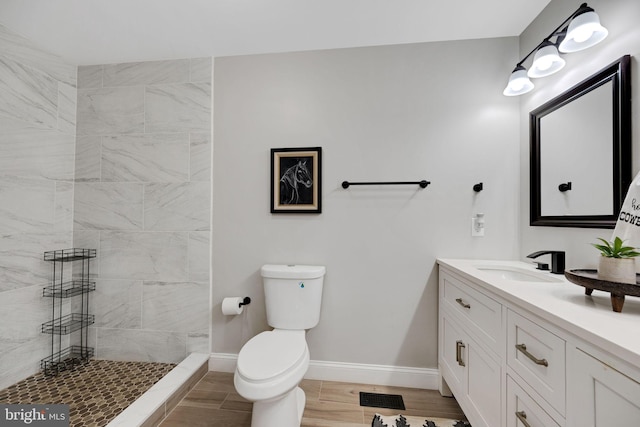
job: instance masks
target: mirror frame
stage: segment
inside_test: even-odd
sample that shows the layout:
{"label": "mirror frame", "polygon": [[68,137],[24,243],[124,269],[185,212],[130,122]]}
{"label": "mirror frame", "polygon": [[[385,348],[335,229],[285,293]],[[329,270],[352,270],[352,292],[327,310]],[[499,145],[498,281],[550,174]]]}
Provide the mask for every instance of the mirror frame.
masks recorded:
{"label": "mirror frame", "polygon": [[[630,56],[626,55],[600,71],[563,93],[530,112],[530,226],[576,227],[583,228],[614,228],[627,190],[632,180],[631,133],[631,95]],[[578,215],[542,216],[541,191],[541,167],[540,163],[541,135],[540,122],[543,117],[610,81],[612,82],[613,127],[612,132],[613,167],[613,215]]]}

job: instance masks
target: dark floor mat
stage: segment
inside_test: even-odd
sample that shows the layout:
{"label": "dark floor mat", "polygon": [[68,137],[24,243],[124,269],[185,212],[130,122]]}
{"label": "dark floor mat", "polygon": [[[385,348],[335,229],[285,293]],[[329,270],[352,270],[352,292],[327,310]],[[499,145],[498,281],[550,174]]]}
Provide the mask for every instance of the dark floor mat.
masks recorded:
{"label": "dark floor mat", "polygon": [[385,394],[376,393],[360,392],[360,406],[374,407],[383,408],[405,410],[405,406],[401,395]]}

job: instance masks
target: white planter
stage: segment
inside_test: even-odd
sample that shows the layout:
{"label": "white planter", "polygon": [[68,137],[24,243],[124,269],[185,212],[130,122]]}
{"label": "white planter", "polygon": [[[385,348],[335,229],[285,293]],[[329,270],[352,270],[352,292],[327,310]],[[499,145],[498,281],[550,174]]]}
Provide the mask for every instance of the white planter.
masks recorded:
{"label": "white planter", "polygon": [[601,256],[599,260],[598,273],[598,278],[604,280],[612,282],[636,284],[635,258],[610,258]]}

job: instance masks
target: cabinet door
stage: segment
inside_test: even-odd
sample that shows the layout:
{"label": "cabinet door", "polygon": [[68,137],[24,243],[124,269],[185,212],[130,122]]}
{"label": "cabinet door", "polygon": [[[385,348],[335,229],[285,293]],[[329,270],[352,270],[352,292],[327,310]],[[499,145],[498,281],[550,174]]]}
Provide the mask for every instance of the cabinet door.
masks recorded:
{"label": "cabinet door", "polygon": [[[472,341],[469,341],[466,355],[467,373],[467,395],[476,412],[484,420],[484,425],[492,427],[501,425],[501,368],[500,364],[481,348]],[[476,426],[475,420],[472,425]]]}
{"label": "cabinet door", "polygon": [[572,348],[570,353],[571,359],[568,371],[568,400],[567,425],[574,427],[601,427],[624,426],[640,426],[640,384],[577,348]]}
{"label": "cabinet door", "polygon": [[501,426],[501,365],[469,337],[448,314],[441,316],[440,323],[441,332],[440,367],[443,376],[469,420],[474,427],[496,427]]}
{"label": "cabinet door", "polygon": [[454,394],[459,396],[464,391],[466,376],[466,365],[464,361],[466,358],[466,339],[458,327],[446,316],[441,316],[440,323],[441,342],[440,353],[440,358],[441,372],[449,387]]}

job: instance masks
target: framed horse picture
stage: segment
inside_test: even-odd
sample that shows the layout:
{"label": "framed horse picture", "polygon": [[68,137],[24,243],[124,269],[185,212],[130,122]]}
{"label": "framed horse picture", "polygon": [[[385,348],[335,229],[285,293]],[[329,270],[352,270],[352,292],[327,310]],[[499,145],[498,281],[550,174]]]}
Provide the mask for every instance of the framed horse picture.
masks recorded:
{"label": "framed horse picture", "polygon": [[309,148],[283,148],[271,149],[271,213],[321,213],[321,147],[313,147]]}

